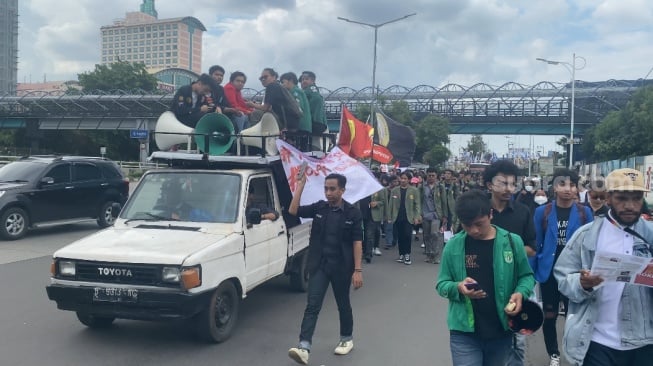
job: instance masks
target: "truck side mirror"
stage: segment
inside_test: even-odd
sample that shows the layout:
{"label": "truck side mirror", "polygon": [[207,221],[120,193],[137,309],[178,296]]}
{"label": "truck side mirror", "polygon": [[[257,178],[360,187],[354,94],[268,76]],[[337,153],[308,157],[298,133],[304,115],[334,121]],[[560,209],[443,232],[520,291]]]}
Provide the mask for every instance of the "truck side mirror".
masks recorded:
{"label": "truck side mirror", "polygon": [[44,185],[49,185],[54,184],[54,178],[50,177],[44,177],[39,181]]}
{"label": "truck side mirror", "polygon": [[260,224],[261,220],[261,210],[257,208],[252,208],[248,210],[246,217],[247,223],[250,225],[255,225]]}

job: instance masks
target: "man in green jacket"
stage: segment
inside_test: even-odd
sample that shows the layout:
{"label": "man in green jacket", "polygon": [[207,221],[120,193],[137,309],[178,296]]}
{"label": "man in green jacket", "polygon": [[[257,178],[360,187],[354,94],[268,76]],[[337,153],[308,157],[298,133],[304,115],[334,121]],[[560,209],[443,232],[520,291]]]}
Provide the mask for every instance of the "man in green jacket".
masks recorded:
{"label": "man in green jacket", "polygon": [[412,236],[413,225],[421,224],[421,206],[419,190],[409,184],[412,174],[409,172],[402,172],[399,177],[400,185],[391,190],[388,200],[388,224],[392,223],[396,226],[397,232],[397,239],[399,254],[399,258],[395,261],[408,265],[412,264],[411,256]]}
{"label": "man in green jacket", "polygon": [[508,316],[518,315],[522,306],[522,300],[529,297],[535,284],[533,273],[528,262],[523,243],[519,236],[491,224],[491,205],[485,194],[477,190],[472,190],[461,195],[456,202],[455,211],[464,231],[454,236],[445,247],[436,287],[439,294],[450,300],[447,321],[450,332],[450,347],[454,366],[482,365],[487,366],[503,366],[507,364],[511,351],[512,335],[508,327]]}
{"label": "man in green jacket", "polygon": [[316,79],[316,75],[311,71],[303,71],[300,78],[301,86],[308,100],[310,107],[310,112],[313,125],[313,133],[321,134],[327,128],[327,122],[325,110],[324,99],[320,93],[318,88],[315,83]]}

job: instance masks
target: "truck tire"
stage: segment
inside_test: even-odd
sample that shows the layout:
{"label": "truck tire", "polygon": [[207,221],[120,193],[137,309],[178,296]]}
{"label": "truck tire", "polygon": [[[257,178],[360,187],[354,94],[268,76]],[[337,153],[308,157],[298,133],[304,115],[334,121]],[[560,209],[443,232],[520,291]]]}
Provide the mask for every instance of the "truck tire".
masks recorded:
{"label": "truck tire", "polygon": [[210,343],[220,343],[228,339],[232,334],[238,319],[240,303],[238,292],[231,281],[225,281],[219,285],[210,297],[206,307],[196,317],[198,336],[203,340]]}
{"label": "truck tire", "polygon": [[306,292],[308,288],[309,277],[308,266],[308,251],[300,255],[294,266],[293,270],[290,275],[290,286],[292,290],[300,292]]}
{"label": "truck tire", "polygon": [[81,312],[76,312],[77,317],[80,322],[86,326],[90,328],[96,329],[100,329],[107,328],[111,326],[115,319],[114,317],[103,317]]}
{"label": "truck tire", "polygon": [[112,207],[113,201],[105,201],[100,207],[98,214],[97,223],[101,228],[105,228],[113,225],[115,220],[115,219],[112,215]]}
{"label": "truck tire", "polygon": [[29,227],[29,218],[25,210],[17,207],[11,207],[4,211],[0,217],[0,237],[6,240],[16,240],[25,236]]}

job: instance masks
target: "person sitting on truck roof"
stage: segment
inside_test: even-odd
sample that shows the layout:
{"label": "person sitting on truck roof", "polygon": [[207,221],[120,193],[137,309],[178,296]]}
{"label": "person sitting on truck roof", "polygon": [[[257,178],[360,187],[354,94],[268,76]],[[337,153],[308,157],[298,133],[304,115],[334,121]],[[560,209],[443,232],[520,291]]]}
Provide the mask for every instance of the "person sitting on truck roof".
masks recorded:
{"label": "person sitting on truck roof", "polygon": [[261,220],[269,220],[276,221],[279,217],[279,213],[274,209],[269,207],[264,203],[259,201],[256,195],[254,186],[250,186],[248,190],[248,196],[246,206],[246,217],[248,217],[249,213],[252,209],[259,209],[261,213]]}

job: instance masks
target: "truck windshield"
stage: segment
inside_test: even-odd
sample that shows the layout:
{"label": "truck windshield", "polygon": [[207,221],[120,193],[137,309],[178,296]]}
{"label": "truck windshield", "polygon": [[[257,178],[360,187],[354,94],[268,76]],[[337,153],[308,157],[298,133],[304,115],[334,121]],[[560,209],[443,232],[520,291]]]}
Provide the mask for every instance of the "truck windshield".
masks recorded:
{"label": "truck windshield", "polygon": [[129,220],[165,220],[222,223],[234,223],[237,218],[241,179],[239,175],[208,172],[163,172],[159,173],[149,174],[144,176],[119,217]]}

